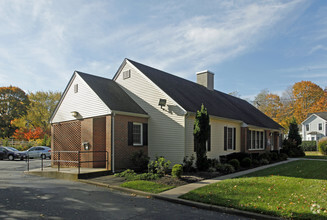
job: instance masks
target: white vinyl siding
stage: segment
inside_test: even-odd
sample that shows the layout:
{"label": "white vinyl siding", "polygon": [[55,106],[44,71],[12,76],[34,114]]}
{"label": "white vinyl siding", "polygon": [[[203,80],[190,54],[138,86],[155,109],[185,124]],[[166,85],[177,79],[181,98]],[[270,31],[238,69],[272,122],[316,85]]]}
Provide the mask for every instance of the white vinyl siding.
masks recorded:
{"label": "white vinyl siding", "polygon": [[[215,158],[219,159],[219,156],[229,154],[235,152],[240,152],[241,148],[240,149],[241,141],[241,128],[240,123],[234,123],[236,122],[220,119],[214,117],[210,117],[211,133],[211,151],[207,153],[208,158]],[[186,140],[185,155],[189,157],[193,154],[195,156],[194,148],[193,135],[193,131],[195,116],[190,116],[186,118],[185,128],[186,136]],[[231,150],[225,151],[224,148],[224,128],[225,126],[233,128],[236,128],[236,141],[235,150]]]}
{"label": "white vinyl siding", "polygon": [[[148,121],[148,149],[150,158],[153,159],[157,156],[163,156],[169,159],[173,164],[178,163],[182,163],[184,156],[185,136],[184,127],[184,110],[165,93],[142,73],[140,72],[132,65],[127,61],[118,74],[115,80],[127,93],[133,100],[147,112],[150,117]],[[166,99],[167,101],[166,106],[161,109],[159,105],[159,99]],[[123,79],[123,72],[129,70],[130,70],[130,77],[127,81]]]}
{"label": "white vinyl siding", "polygon": [[[303,141],[318,140],[325,136],[327,131],[326,128],[326,120],[322,119],[322,118],[315,115],[312,115],[302,123],[302,133],[301,131],[302,139]],[[310,129],[308,130],[307,131],[307,126]]]}
{"label": "white vinyl siding", "polygon": [[[76,118],[72,116],[71,112],[75,111],[78,112],[81,118],[86,118],[100,116],[110,114],[110,110],[96,94],[77,73],[75,76],[72,80],[68,88],[67,87],[67,92],[64,96],[62,101],[59,105],[59,107],[52,120],[51,123],[56,123],[65,121],[76,120]],[[79,92],[75,93],[76,89],[75,85],[78,85],[78,91]]]}

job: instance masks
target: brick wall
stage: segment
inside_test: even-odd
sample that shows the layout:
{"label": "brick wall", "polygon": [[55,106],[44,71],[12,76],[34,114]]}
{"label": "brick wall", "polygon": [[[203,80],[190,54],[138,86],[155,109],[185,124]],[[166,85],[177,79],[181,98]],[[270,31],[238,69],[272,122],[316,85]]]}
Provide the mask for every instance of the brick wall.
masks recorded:
{"label": "brick wall", "polygon": [[132,122],[147,123],[149,119],[145,118],[135,117],[130,116],[116,115],[114,119],[115,130],[114,133],[115,147],[114,151],[115,159],[114,157],[115,165],[115,170],[119,170],[132,167],[132,165],[130,161],[130,159],[133,153],[142,150],[147,154],[148,154],[148,146],[128,146],[128,122]]}
{"label": "brick wall", "polygon": [[[102,162],[94,162],[93,167],[95,168],[106,167],[106,163],[104,162],[106,159],[106,153],[103,151],[106,151],[106,117],[103,117],[99,118],[94,118],[93,123],[93,151],[95,151],[93,154],[93,161],[104,161]],[[95,152],[97,151],[102,151],[100,152]]]}
{"label": "brick wall", "polygon": [[[111,127],[112,121],[112,116],[109,115],[104,117],[92,118],[61,123],[52,125],[52,151],[85,151],[81,144],[84,142],[88,142],[90,148],[89,153],[81,153],[81,161],[91,161],[104,160],[108,157],[109,162],[82,163],[81,167],[97,168],[101,167],[105,168],[108,164],[108,169],[111,170],[111,163],[112,157],[111,153],[112,137],[111,139],[112,131]],[[114,135],[115,147],[114,153],[115,155],[115,170],[119,170],[132,167],[130,160],[133,153],[142,150],[148,155],[148,146],[128,146],[128,122],[148,123],[148,119],[144,118],[120,115],[115,115],[114,121],[115,127]],[[60,159],[64,160],[78,161],[78,153],[69,153],[67,154],[61,154]],[[76,167],[77,163],[61,163],[61,166]],[[105,152],[100,153],[96,153],[92,151],[108,151],[107,155]],[[55,160],[59,158],[54,155]]]}

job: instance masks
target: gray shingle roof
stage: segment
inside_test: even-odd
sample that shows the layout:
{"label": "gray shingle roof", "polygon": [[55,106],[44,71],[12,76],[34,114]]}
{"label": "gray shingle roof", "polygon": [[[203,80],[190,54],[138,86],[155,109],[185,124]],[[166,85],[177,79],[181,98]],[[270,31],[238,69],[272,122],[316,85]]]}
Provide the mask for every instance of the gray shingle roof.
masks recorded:
{"label": "gray shingle roof", "polygon": [[309,113],[307,117],[308,118],[309,117],[313,114],[315,114],[320,117],[324,119],[325,120],[327,120],[327,112],[319,112],[315,113]]}
{"label": "gray shingle roof", "polygon": [[207,109],[209,114],[215,116],[243,121],[248,124],[265,128],[279,129],[283,128],[277,123],[246,101],[241,99],[216,90],[212,91],[201,85],[153,68],[128,59],[131,63],[166,93],[187,111],[190,112],[195,112],[200,109],[202,102]]}
{"label": "gray shingle roof", "polygon": [[108,107],[112,110],[126,112],[142,114],[147,114],[121,87],[115,82],[109,79],[88,74],[83,72],[75,71],[78,75],[80,75],[82,78],[91,88]]}

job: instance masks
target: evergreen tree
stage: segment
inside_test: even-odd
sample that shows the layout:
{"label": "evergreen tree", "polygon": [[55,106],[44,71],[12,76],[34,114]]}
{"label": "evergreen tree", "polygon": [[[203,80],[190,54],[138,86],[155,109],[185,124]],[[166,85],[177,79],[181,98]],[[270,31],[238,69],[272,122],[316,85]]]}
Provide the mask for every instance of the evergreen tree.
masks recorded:
{"label": "evergreen tree", "polygon": [[288,141],[296,142],[296,146],[297,146],[301,145],[302,141],[302,139],[299,133],[299,129],[295,118],[293,117],[291,121],[289,126]]}
{"label": "evergreen tree", "polygon": [[209,116],[206,109],[202,103],[201,109],[200,111],[198,110],[196,114],[194,126],[194,130],[193,134],[194,136],[194,141],[196,153],[196,165],[199,170],[204,170],[208,169],[208,163],[206,155],[206,143],[209,137]]}

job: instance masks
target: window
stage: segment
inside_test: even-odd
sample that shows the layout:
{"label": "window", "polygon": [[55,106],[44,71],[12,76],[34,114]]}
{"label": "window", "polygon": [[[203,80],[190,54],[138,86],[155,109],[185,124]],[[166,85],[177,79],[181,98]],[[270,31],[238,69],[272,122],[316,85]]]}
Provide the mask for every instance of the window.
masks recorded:
{"label": "window", "polygon": [[133,123],[133,145],[142,145],[142,124],[140,123]]}
{"label": "window", "polygon": [[123,79],[127,79],[130,78],[131,75],[131,71],[129,70],[125,71],[123,73]]}
{"label": "window", "polygon": [[144,146],[148,145],[148,138],[147,131],[148,133],[148,128],[146,123],[132,122],[128,122],[128,145],[131,146]]}
{"label": "window", "polygon": [[74,93],[78,93],[78,84],[75,84],[74,87]]}
{"label": "window", "polygon": [[236,128],[232,127],[229,127],[225,126],[224,129],[224,150],[235,150],[236,148]]}
{"label": "window", "polygon": [[265,148],[265,142],[266,136],[265,138],[265,133],[264,131],[250,130],[248,132],[248,149],[255,150],[261,150]]}
{"label": "window", "polygon": [[323,130],[322,129],[322,123],[319,123],[318,126],[319,131]]}
{"label": "window", "polygon": [[307,124],[306,127],[306,131],[309,131],[309,124]]}
{"label": "window", "polygon": [[315,141],[315,137],[311,137],[311,141]]}

